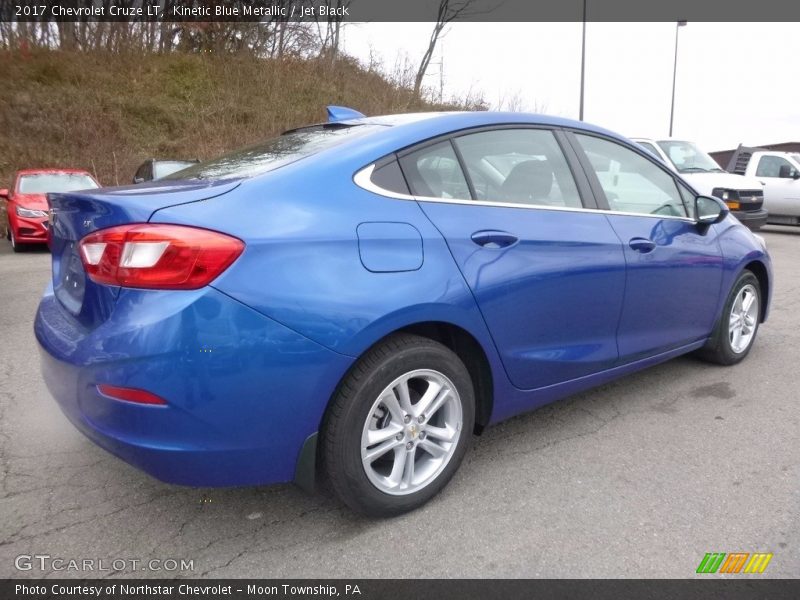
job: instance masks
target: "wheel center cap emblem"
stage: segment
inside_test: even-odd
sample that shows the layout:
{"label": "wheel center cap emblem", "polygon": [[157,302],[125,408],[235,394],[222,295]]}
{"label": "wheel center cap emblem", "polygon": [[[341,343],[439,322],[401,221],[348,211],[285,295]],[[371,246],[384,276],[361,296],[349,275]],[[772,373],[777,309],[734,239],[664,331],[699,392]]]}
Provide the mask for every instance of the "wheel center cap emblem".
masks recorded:
{"label": "wheel center cap emblem", "polygon": [[417,436],[418,430],[416,426],[417,425],[411,425],[408,430],[411,438],[416,438]]}

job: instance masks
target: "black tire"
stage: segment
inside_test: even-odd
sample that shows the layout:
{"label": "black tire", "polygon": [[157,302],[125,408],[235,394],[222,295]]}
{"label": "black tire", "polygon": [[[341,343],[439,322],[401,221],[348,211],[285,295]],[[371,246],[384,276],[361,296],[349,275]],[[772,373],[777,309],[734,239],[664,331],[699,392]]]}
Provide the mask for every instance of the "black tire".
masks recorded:
{"label": "black tire", "polygon": [[[423,505],[445,487],[459,466],[471,440],[474,423],[475,405],[474,393],[470,375],[458,356],[442,344],[424,337],[407,334],[397,334],[380,343],[361,358],[342,382],[326,414],[322,429],[321,459],[324,473],[336,495],[353,510],[372,517],[388,517],[411,511]],[[362,433],[368,420],[374,418],[373,406],[384,390],[397,379],[419,370],[430,370],[447,378],[455,391],[452,402],[460,404],[461,428],[448,460],[438,472],[434,471],[420,489],[397,495],[383,491],[371,481],[362,462]],[[421,435],[413,442],[423,446],[425,438]],[[418,449],[406,456],[416,457]],[[427,454],[421,452],[420,457],[427,458]],[[383,414],[392,419],[388,411]]]}
{"label": "black tire", "polygon": [[[755,341],[760,321],[760,315],[762,304],[762,297],[759,280],[750,270],[745,270],[739,276],[731,289],[718,322],[706,345],[697,353],[699,357],[710,362],[726,366],[739,363],[748,355]],[[732,307],[742,289],[748,285],[754,288],[758,303],[758,315],[755,321],[752,337],[747,347],[737,353],[734,349],[731,342],[729,331]]]}
{"label": "black tire", "polygon": [[9,228],[8,233],[8,238],[12,248],[13,252],[18,253],[23,252],[26,248],[26,246],[17,242],[17,241],[13,233],[13,230]]}

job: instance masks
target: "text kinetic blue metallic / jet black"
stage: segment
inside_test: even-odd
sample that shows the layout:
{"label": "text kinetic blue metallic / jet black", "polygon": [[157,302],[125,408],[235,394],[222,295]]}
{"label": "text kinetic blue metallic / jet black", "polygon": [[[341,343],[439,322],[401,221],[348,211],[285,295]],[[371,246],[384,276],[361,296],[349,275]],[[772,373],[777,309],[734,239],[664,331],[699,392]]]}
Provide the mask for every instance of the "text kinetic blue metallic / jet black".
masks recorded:
{"label": "text kinetic blue metallic / jet black", "polygon": [[[361,118],[335,106],[331,123],[294,130],[272,141],[149,184],[51,195],[53,280],[42,298],[35,323],[46,384],[71,422],[101,447],[165,482],[203,486],[250,485],[294,481],[309,484],[322,463],[337,492],[354,508],[373,514],[391,514],[416,507],[441,488],[458,465],[471,431],[696,349],[728,365],[746,355],[759,324],[766,318],[773,275],[765,245],[711,199],[696,200],[694,190],[636,145],[615,134],[584,123],[536,115],[485,112],[424,114]],[[222,233],[240,247],[233,262],[204,282],[201,266],[191,266],[202,285],[137,285],[139,274],[164,268],[182,242],[156,236],[198,230]],[[180,226],[154,229],[142,243],[123,227],[134,223],[145,233],[153,223]],[[378,440],[393,451],[372,463]],[[439,407],[419,408],[439,392]],[[717,219],[702,218],[709,204]]]}

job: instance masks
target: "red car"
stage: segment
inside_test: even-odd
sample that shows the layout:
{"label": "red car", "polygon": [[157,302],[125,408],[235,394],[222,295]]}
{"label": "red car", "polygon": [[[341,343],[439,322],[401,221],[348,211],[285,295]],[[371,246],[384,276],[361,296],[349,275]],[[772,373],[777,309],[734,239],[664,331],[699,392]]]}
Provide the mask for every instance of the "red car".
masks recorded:
{"label": "red car", "polygon": [[87,171],[74,169],[30,169],[18,171],[12,189],[0,189],[0,198],[7,200],[7,212],[6,235],[16,253],[29,244],[47,244],[48,208],[46,193],[51,192],[67,192],[100,187],[99,183]]}

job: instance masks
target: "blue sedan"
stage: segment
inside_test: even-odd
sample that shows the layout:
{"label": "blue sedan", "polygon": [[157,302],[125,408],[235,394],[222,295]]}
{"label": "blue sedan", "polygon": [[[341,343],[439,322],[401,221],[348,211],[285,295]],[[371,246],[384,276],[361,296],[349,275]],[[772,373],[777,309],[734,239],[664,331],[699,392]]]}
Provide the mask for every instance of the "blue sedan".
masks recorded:
{"label": "blue sedan", "polygon": [[772,282],[771,262],[762,240],[740,224],[716,198],[704,197],[639,146],[611,132],[584,123],[536,115],[483,112],[366,117],[350,109],[329,106],[329,122],[291,130],[278,137],[142,185],[50,195],[53,279],[34,321],[46,383],[71,423],[103,448],[165,482],[201,486],[232,486],[294,481],[309,489],[323,476],[346,504],[363,513],[384,517],[417,508],[443,488],[461,463],[473,433],[504,419],[691,351],[717,364],[731,365],[745,358],[768,311]]}

